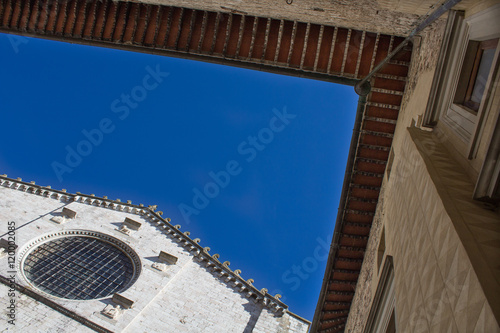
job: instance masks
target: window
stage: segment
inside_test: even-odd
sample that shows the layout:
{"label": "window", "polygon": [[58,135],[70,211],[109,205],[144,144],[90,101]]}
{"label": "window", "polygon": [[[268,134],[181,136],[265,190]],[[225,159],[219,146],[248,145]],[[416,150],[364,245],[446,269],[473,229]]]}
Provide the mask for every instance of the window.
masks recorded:
{"label": "window", "polygon": [[387,256],[380,276],[379,281],[372,305],[364,331],[364,333],[393,333],[397,331],[396,323],[395,298],[394,271],[393,260],[392,256]]}
{"label": "window", "polygon": [[103,240],[81,235],[83,236],[69,236],[52,239],[30,249],[24,259],[22,265],[24,275],[30,283],[45,293],[62,298],[76,300],[86,300],[107,297],[128,287],[134,278],[136,270],[136,262],[130,256],[121,249]]}
{"label": "window", "polygon": [[474,15],[467,17],[466,13],[458,11],[451,11],[448,16],[448,22],[445,33],[424,118],[423,126],[433,127],[443,123],[460,142],[452,140],[455,147],[467,159],[472,159],[476,157],[478,145],[481,139],[484,120],[491,110],[491,102],[494,95],[499,50],[497,46],[500,35],[500,24],[498,18],[500,14],[500,5],[496,5]]}
{"label": "window", "polygon": [[380,270],[383,258],[384,258],[385,250],[385,227],[383,227],[377,253],[377,265],[379,273],[380,271]]}
{"label": "window", "polygon": [[484,201],[496,205],[500,202],[500,117],[498,117],[494,132],[493,133],[490,145],[487,152],[484,163],[475,188],[474,195],[474,199]]}
{"label": "window", "polygon": [[442,142],[452,147],[452,151],[458,152],[456,159],[467,171],[470,176],[476,183],[476,190],[471,194],[475,199],[497,204],[500,200],[500,164],[498,160],[500,152],[500,145],[498,97],[500,93],[500,48],[499,44],[500,30],[500,3],[487,9],[469,16],[463,11],[450,11],[446,28],[422,126],[437,128],[438,132],[447,139]]}
{"label": "window", "polygon": [[477,113],[484,93],[493,62],[498,42],[498,38],[485,41],[469,41],[458,84],[454,100],[454,103],[463,105],[472,112]]}

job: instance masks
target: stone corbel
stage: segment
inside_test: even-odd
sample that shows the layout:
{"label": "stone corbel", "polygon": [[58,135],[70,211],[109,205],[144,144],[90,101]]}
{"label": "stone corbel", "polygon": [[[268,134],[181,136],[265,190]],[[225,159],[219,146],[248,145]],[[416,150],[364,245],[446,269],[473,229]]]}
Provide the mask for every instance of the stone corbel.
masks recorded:
{"label": "stone corbel", "polygon": [[10,242],[5,239],[0,239],[0,258],[1,258],[5,256],[10,252],[11,254],[14,253],[17,247],[18,246],[12,243],[14,242]]}
{"label": "stone corbel", "polygon": [[115,320],[119,318],[123,314],[124,310],[130,309],[133,307],[134,301],[131,300],[118,293],[115,293],[112,298],[112,304],[108,304],[101,312],[104,316]]}
{"label": "stone corbel", "polygon": [[107,317],[115,320],[119,318],[123,312],[123,311],[120,305],[118,305],[108,304],[100,313]]}
{"label": "stone corbel", "polygon": [[163,251],[161,251],[158,257],[158,261],[152,264],[152,267],[160,271],[165,271],[169,265],[175,265],[178,259],[178,258],[170,254]]}
{"label": "stone corbel", "polygon": [[126,217],[120,228],[118,229],[117,230],[127,235],[130,235],[132,231],[137,231],[141,228],[142,224],[141,223],[127,217]]}
{"label": "stone corbel", "polygon": [[68,220],[76,218],[77,214],[78,213],[66,207],[63,207],[61,215],[58,215],[51,218],[50,220],[56,223],[61,224],[66,223]]}

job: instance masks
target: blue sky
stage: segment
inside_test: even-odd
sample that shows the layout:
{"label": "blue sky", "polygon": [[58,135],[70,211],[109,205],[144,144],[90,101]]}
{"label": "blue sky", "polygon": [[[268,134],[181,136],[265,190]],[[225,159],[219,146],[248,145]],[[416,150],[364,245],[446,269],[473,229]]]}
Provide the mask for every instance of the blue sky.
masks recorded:
{"label": "blue sky", "polygon": [[230,260],[232,269],[241,269],[243,278],[254,278],[256,287],[282,294],[291,311],[312,320],[323,277],[328,249],[334,227],[358,98],[352,87],[188,60],[0,34],[0,94],[2,122],[0,158],[0,173],[59,188],[150,205],[154,204],[193,238],[201,238],[201,245],[210,247],[223,261]]}

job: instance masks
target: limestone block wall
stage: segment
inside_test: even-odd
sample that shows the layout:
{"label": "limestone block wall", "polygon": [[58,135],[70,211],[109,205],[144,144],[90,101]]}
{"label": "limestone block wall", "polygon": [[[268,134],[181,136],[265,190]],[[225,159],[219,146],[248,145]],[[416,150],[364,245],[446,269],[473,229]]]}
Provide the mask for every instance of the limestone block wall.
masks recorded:
{"label": "limestone block wall", "polygon": [[376,0],[340,0],[336,1],[326,0],[305,1],[293,0],[257,0],[251,1],[233,0],[200,1],[192,0],[142,0],[140,2],[184,7],[212,11],[218,11],[252,15],[264,17],[272,17],[276,19],[285,19],[350,28],[393,35],[404,36],[408,34],[418,17],[415,13],[395,12],[393,8],[382,8]]}
{"label": "limestone block wall", "polygon": [[[69,332],[76,332],[89,333],[95,331],[66,316],[55,311],[51,308],[38,301],[23,294],[17,293],[16,299],[16,303],[23,311],[17,311],[15,325],[10,325],[5,323],[5,307],[6,303],[2,301],[2,319],[0,326],[3,332],[58,332],[56,328]],[[0,283],[0,299],[5,300],[9,300],[9,287]]]}
{"label": "limestone block wall", "polygon": [[[44,195],[30,193],[14,182],[0,179],[0,238],[7,239],[8,222],[15,222],[15,242],[18,247],[16,253],[15,282],[51,301],[82,318],[113,332],[234,332],[284,332],[308,332],[309,322],[291,313],[281,305],[275,306],[269,305],[273,298],[241,283],[237,283],[236,275],[221,274],[212,261],[179,239],[183,237],[172,237],[172,231],[151,215],[134,213],[131,206],[120,210],[116,206],[127,205],[114,201],[114,208],[98,206],[104,201],[99,199],[92,206],[90,198],[85,202],[52,198],[48,189]],[[103,299],[80,301],[67,300],[48,295],[31,286],[23,275],[19,262],[27,245],[43,236],[75,230],[87,230],[110,236],[128,245],[137,255],[140,261],[140,273],[136,281],[120,294],[134,302],[132,309],[125,309],[120,316],[113,319],[105,316],[100,312],[109,304],[113,304],[111,296]],[[40,329],[44,331],[63,332],[85,332],[87,328],[74,320],[16,290],[17,319],[15,329],[36,327],[42,315],[48,318]],[[168,265],[164,272],[151,267],[157,262],[160,250],[179,258],[174,265]],[[126,217],[141,223],[140,229],[136,231],[132,229],[129,235],[118,231]],[[76,212],[76,218],[68,219],[61,225],[50,220],[55,216],[60,215],[64,207]],[[0,275],[7,278],[13,268],[9,267],[8,256],[0,256]],[[9,303],[10,297],[3,297],[7,289],[5,284],[0,284],[1,307],[5,308]],[[0,330],[13,329],[3,314],[0,320]]]}
{"label": "limestone block wall", "polygon": [[[435,8],[436,3],[440,4],[445,1],[427,0],[377,0],[380,6],[385,9],[405,13],[412,13],[420,15],[423,15],[433,8]],[[466,10],[464,9],[472,10],[471,14],[475,13],[488,7],[493,5],[498,2],[495,0],[463,0],[453,8],[459,10]]]}

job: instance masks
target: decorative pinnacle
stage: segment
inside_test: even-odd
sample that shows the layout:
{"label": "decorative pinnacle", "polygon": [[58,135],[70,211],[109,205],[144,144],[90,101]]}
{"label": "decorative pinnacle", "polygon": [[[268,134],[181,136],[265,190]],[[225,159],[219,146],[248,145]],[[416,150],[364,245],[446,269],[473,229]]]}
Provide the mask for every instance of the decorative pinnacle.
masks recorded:
{"label": "decorative pinnacle", "polygon": [[277,299],[283,298],[282,297],[282,295],[281,294],[277,294],[273,297]]}
{"label": "decorative pinnacle", "polygon": [[156,212],[156,213],[161,216],[162,214],[163,216],[163,212],[161,211],[160,211]]}
{"label": "decorative pinnacle", "polygon": [[204,252],[208,254],[209,251],[211,250],[210,247],[205,247],[203,250]]}
{"label": "decorative pinnacle", "polygon": [[171,220],[171,218],[166,218],[165,220],[168,222],[172,221]]}
{"label": "decorative pinnacle", "polygon": [[188,236],[191,234],[189,233],[191,232],[187,231],[183,233],[185,234],[184,235]]}
{"label": "decorative pinnacle", "polygon": [[229,261],[225,261],[223,264],[224,267],[228,268],[230,264],[230,262]]}
{"label": "decorative pinnacle", "polygon": [[260,291],[261,293],[265,295],[268,291],[268,289],[264,288],[263,287]]}
{"label": "decorative pinnacle", "polygon": [[217,259],[221,256],[220,255],[216,253],[216,254],[213,255],[212,258]]}
{"label": "decorative pinnacle", "polygon": [[155,211],[157,209],[157,205],[151,205],[147,207],[152,211]]}
{"label": "decorative pinnacle", "polygon": [[234,272],[234,274],[239,275],[241,274],[241,270],[240,269],[236,269]]}
{"label": "decorative pinnacle", "polygon": [[175,225],[174,228],[178,230],[181,228],[181,225]]}
{"label": "decorative pinnacle", "polygon": [[192,241],[195,242],[197,244],[201,241],[200,238],[197,238]]}
{"label": "decorative pinnacle", "polygon": [[254,283],[254,280],[250,278],[250,280],[249,278],[246,282],[251,285]]}

